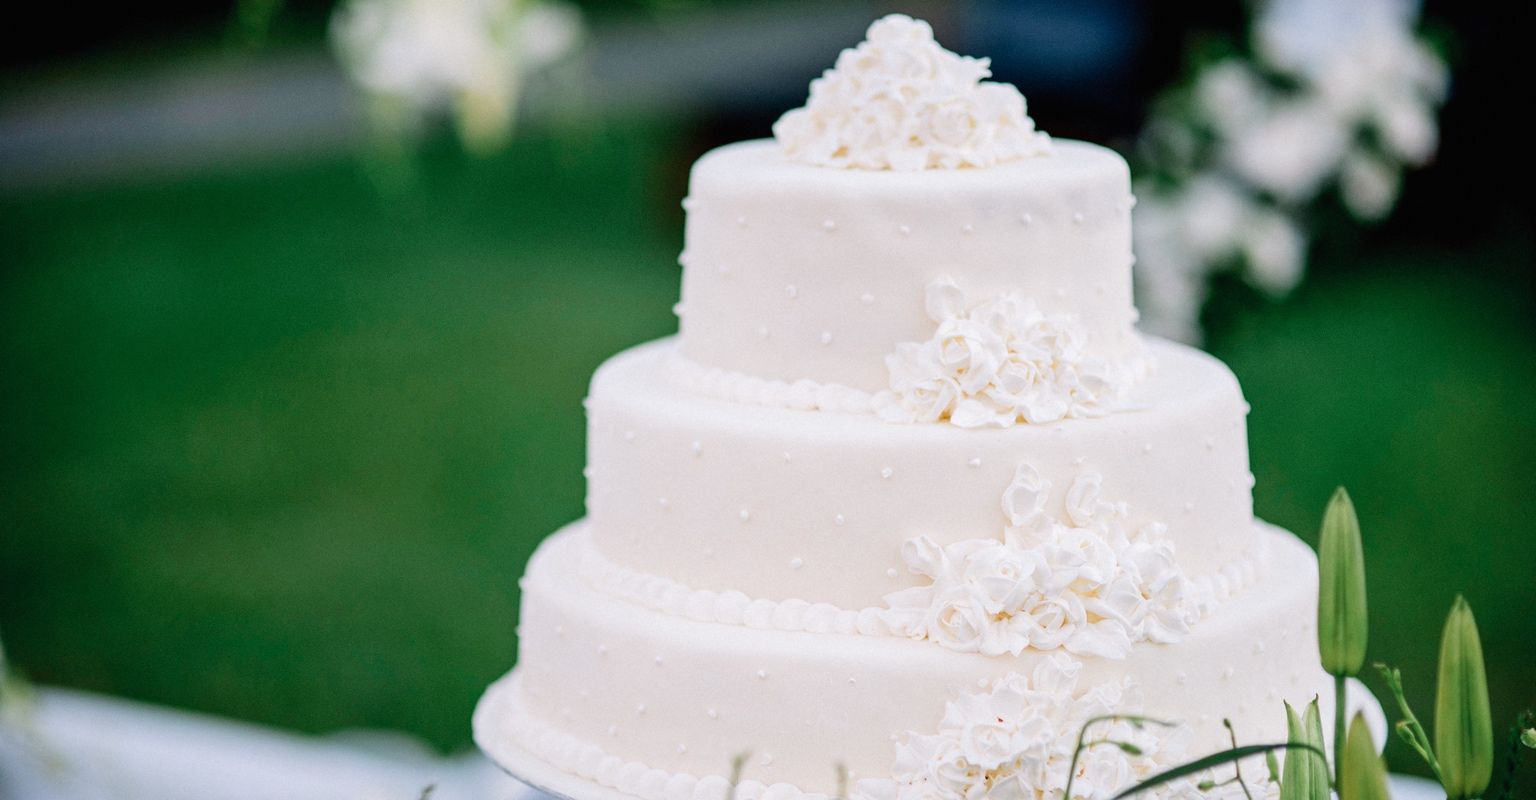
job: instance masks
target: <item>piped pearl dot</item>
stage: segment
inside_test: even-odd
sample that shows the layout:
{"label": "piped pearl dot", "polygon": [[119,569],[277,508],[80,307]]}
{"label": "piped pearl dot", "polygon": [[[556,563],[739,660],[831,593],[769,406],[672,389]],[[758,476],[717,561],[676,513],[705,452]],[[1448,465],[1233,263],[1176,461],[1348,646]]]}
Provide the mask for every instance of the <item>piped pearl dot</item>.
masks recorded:
{"label": "piped pearl dot", "polygon": [[1254,645],[1253,652],[1256,654],[1263,654],[1266,649],[1266,644],[1261,640],[1257,640]]}
{"label": "piped pearl dot", "polygon": [[1224,679],[1231,679],[1235,674],[1235,669],[1229,665],[1222,670],[1221,677]]}
{"label": "piped pearl dot", "polygon": [[647,709],[645,704],[637,704],[636,708],[635,713],[642,716],[646,714]]}
{"label": "piped pearl dot", "polygon": [[788,298],[792,299],[796,297],[798,293],[796,286],[792,284],[785,286],[785,293]]}
{"label": "piped pearl dot", "polygon": [[961,232],[966,235],[972,234],[974,231],[974,227],[971,223],[966,223],[961,227]]}
{"label": "piped pearl dot", "polygon": [[619,732],[617,725],[609,725],[607,729],[607,734],[611,737],[617,737]]}
{"label": "piped pearl dot", "polygon": [[560,625],[556,625],[554,629],[557,637],[563,637],[565,633],[564,627]]}
{"label": "piped pearl dot", "polygon": [[695,440],[690,443],[690,449],[693,455],[696,457],[700,456],[702,452],[702,445],[700,441]]}
{"label": "piped pearl dot", "polygon": [[673,305],[672,312],[675,316],[682,317],[685,313],[685,306],[680,302]]}
{"label": "piped pearl dot", "polygon": [[1185,684],[1188,679],[1188,674],[1181,670],[1176,673],[1176,681],[1181,685]]}
{"label": "piped pearl dot", "polygon": [[746,227],[747,223],[747,216],[738,216],[736,219],[736,223],[738,227]]}
{"label": "piped pearl dot", "polygon": [[684,754],[687,752],[687,748],[686,744],[679,743],[677,746],[677,754]]}
{"label": "piped pearl dot", "polygon": [[591,466],[587,466],[582,469],[582,476],[590,481],[594,474],[594,470]]}
{"label": "piped pearl dot", "polygon": [[670,507],[670,503],[667,497],[660,497],[657,502],[658,506],[661,510],[668,510]]}
{"label": "piped pearl dot", "polygon": [[789,567],[793,570],[800,570],[804,565],[804,559],[797,557],[791,559],[789,562]]}
{"label": "piped pearl dot", "polygon": [[841,526],[845,524],[846,520],[845,516],[842,514],[838,514],[834,516],[834,525]]}
{"label": "piped pearl dot", "polygon": [[792,459],[791,455],[788,451],[784,451],[781,455],[782,458],[785,463],[789,463]]}
{"label": "piped pearl dot", "polygon": [[830,232],[836,229],[837,225],[832,219],[827,219],[822,222],[823,230]]}
{"label": "piped pearl dot", "polygon": [[597,654],[601,657],[606,657],[609,651],[607,646],[600,644],[597,648]]}
{"label": "piped pearl dot", "polygon": [[691,210],[696,207],[696,201],[690,196],[688,197],[684,197],[681,201],[681,207],[685,210]]}
{"label": "piped pearl dot", "polygon": [[1074,212],[1072,219],[1075,224],[1082,224],[1085,220],[1085,215],[1081,212]]}
{"label": "piped pearl dot", "polygon": [[717,709],[711,707],[706,709],[706,716],[710,719],[718,719],[719,715]]}
{"label": "piped pearl dot", "polygon": [[768,676],[767,670],[760,669],[756,671],[756,677],[761,680],[765,680]]}
{"label": "piped pearl dot", "polygon": [[847,682],[851,685],[856,685],[857,681],[855,677],[849,677]]}
{"label": "piped pearl dot", "polygon": [[860,302],[865,305],[873,305],[875,298],[872,294],[866,293],[860,296]]}
{"label": "piped pearl dot", "polygon": [[899,573],[895,568],[887,568],[886,573],[887,577],[893,579],[898,577]]}
{"label": "piped pearl dot", "polygon": [[906,236],[911,234],[911,230],[910,226],[904,224],[899,226],[897,230],[901,235]]}
{"label": "piped pearl dot", "polygon": [[819,343],[824,346],[830,345],[833,341],[833,334],[828,331],[823,331],[818,338]]}
{"label": "piped pearl dot", "polygon": [[742,523],[750,522],[751,515],[750,511],[746,509],[742,509],[739,513],[739,518]]}
{"label": "piped pearl dot", "polygon": [[1142,452],[1145,454],[1150,454],[1153,450],[1153,445],[1150,443],[1145,443],[1142,447]]}
{"label": "piped pearl dot", "polygon": [[633,442],[636,437],[636,433],[631,430],[629,431],[625,431],[623,435],[624,441],[629,442]]}
{"label": "piped pearl dot", "polygon": [[761,763],[765,766],[771,766],[774,762],[774,758],[771,754],[765,753],[761,759]]}
{"label": "piped pearl dot", "polygon": [[894,470],[890,467],[884,467],[881,471],[881,477],[884,479],[890,479],[894,474]]}
{"label": "piped pearl dot", "polygon": [[1032,224],[1033,218],[1030,213],[1025,212],[1020,214],[1019,218],[1019,222],[1023,225],[1027,226]]}
{"label": "piped pearl dot", "polygon": [[1194,508],[1194,503],[1191,501],[1186,501],[1183,505],[1183,510],[1187,513],[1192,512]]}
{"label": "piped pearl dot", "polygon": [[1215,447],[1214,439],[1208,437],[1205,438],[1203,443],[1206,450],[1209,451],[1213,451]]}
{"label": "piped pearl dot", "polygon": [[770,332],[768,326],[759,326],[756,332],[758,337],[764,339],[768,337]]}
{"label": "piped pearl dot", "polygon": [[656,666],[662,666],[664,662],[664,658],[660,655],[656,655],[653,660]]}

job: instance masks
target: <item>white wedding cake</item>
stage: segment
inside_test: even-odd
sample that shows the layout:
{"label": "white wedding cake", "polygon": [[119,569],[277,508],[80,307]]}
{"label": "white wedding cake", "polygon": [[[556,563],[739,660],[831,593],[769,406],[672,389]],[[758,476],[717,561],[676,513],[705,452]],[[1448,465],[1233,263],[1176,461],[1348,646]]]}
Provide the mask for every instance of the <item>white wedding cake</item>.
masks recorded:
{"label": "white wedding cake", "polygon": [[[1285,740],[1284,700],[1300,705],[1321,694],[1328,719],[1331,681],[1319,668],[1315,632],[1316,562],[1301,541],[1253,519],[1243,397],[1233,375],[1211,356],[1134,331],[1129,168],[1113,151],[1037,132],[1016,88],[988,81],[987,62],[942,50],[926,23],[890,15],[811,86],[808,102],[776,123],[774,140],[737,143],[706,154],[692,169],[678,335],[618,354],[595,374],[589,396],[589,514],[542,544],[523,577],[519,665],[484,697],[474,719],[476,741],[493,759],[537,784],[577,799],[632,796],[653,800],[851,798],[1060,798],[1081,724],[1096,714],[1136,712],[1181,723],[1176,729],[1102,722],[1093,735],[1138,745],[1087,749],[1074,774],[1073,797],[1106,797],[1167,766],[1229,745],[1226,718],[1244,741]],[[1163,791],[1199,791],[1189,781]]]}

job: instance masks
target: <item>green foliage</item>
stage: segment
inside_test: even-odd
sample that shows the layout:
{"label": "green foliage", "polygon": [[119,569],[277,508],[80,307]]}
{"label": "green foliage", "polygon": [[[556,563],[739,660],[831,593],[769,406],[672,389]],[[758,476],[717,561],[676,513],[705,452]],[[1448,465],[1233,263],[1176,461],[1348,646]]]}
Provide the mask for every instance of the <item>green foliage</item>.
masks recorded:
{"label": "green foliage", "polygon": [[1213,768],[1277,750],[1306,751],[1315,752],[1319,758],[1323,757],[1322,752],[1308,745],[1296,743],[1274,743],[1268,744],[1247,745],[1217,752],[1158,773],[1118,793],[1112,800],[1122,800],[1158,786],[1207,771]]}
{"label": "green foliage", "polygon": [[1441,777],[1440,768],[1427,735],[1417,717],[1411,708],[1404,694],[1399,670],[1383,664],[1376,664],[1377,668],[1386,683],[1402,717],[1393,727],[1396,734],[1416,752],[1430,768],[1438,782]]}
{"label": "green foliage", "polygon": [[1363,715],[1357,713],[1349,725],[1342,761],[1338,766],[1340,776],[1338,790],[1340,800],[1389,800],[1385,767],[1381,760]]}
{"label": "green foliage", "polygon": [[1324,744],[1318,702],[1315,697],[1306,709],[1304,719],[1299,717],[1289,703],[1285,703],[1289,741],[1307,749],[1287,754],[1281,777],[1281,800],[1327,800],[1329,793],[1329,780],[1327,759],[1323,754]]}
{"label": "green foliage", "polygon": [[1364,663],[1368,633],[1365,570],[1359,523],[1350,497],[1342,486],[1335,490],[1326,509],[1320,532],[1319,565],[1318,636],[1323,669],[1334,676],[1353,676],[1359,673]]}
{"label": "green foliage", "polygon": [[1442,633],[1436,702],[1434,750],[1440,766],[1441,782],[1450,800],[1477,797],[1486,789],[1491,779],[1493,760],[1493,733],[1481,642],[1471,609],[1463,597],[1458,595],[1448,616]]}

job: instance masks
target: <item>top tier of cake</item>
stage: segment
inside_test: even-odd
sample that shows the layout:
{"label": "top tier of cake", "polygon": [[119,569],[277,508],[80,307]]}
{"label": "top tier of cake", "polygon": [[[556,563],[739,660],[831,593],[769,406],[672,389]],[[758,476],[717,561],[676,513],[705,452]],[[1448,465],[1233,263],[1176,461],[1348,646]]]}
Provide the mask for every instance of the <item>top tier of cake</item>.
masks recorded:
{"label": "top tier of cake", "polygon": [[1057,141],[1050,154],[1022,158],[988,167],[903,172],[828,168],[791,161],[771,140],[725,146],[703,157],[694,168],[688,201],[681,316],[682,354],[704,365],[771,379],[839,384],[871,392],[888,388],[886,357],[900,343],[928,340],[936,323],[924,312],[925,286],[945,276],[972,299],[1011,293],[1033,300],[1044,313],[1076,316],[1088,354],[1111,364],[1125,364],[1139,355],[1131,290],[1130,182],[1126,162],[1112,151],[1086,143]]}

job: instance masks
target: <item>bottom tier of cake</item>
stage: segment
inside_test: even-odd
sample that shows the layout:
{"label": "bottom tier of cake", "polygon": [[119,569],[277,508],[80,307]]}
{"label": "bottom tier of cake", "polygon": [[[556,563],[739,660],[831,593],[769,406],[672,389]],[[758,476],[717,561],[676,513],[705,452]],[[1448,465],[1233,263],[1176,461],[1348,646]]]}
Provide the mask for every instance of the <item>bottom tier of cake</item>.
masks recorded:
{"label": "bottom tier of cake", "polygon": [[[579,566],[590,540],[581,522],[551,537],[534,556],[524,580],[519,667],[488,694],[475,716],[475,739],[494,759],[532,758],[573,779],[638,797],[684,799],[722,797],[735,761],[744,755],[741,786],[772,800],[837,791],[841,769],[850,783],[891,776],[899,742],[938,732],[954,702],[986,691],[1001,679],[1054,681],[1058,692],[1123,700],[1145,714],[1183,723],[1176,736],[1190,756],[1227,746],[1226,718],[1244,742],[1285,739],[1283,700],[1300,705],[1320,694],[1326,719],[1332,712],[1330,681],[1318,666],[1315,627],[1316,567],[1312,551],[1284,530],[1263,525],[1267,561],[1257,581],[1223,603],[1177,645],[1142,643],[1124,660],[1069,657],[1058,651],[999,657],[953,652],[928,641],[854,634],[775,630],[692,620],[623,601],[584,580]],[[1071,661],[1069,686],[1061,686],[1061,665]],[[1077,728],[1056,735],[1076,738]]]}

